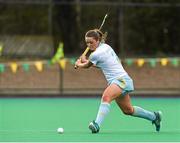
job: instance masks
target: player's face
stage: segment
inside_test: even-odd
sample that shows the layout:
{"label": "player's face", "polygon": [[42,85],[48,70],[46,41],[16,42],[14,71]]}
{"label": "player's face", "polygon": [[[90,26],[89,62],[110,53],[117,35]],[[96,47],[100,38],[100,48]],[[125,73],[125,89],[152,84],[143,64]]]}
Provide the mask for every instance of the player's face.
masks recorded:
{"label": "player's face", "polygon": [[86,37],[85,40],[88,48],[89,46],[90,50],[94,51],[98,46],[99,44],[99,39],[98,41],[92,37]]}

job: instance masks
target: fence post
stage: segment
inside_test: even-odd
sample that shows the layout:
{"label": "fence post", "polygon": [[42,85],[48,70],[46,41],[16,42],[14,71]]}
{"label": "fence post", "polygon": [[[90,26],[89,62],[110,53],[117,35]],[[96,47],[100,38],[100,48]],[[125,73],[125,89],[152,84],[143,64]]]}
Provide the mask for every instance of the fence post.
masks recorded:
{"label": "fence post", "polygon": [[59,92],[60,90],[60,95],[63,95],[63,75],[64,77],[63,72],[63,68],[62,70],[61,66],[59,66],[59,79],[60,87]]}

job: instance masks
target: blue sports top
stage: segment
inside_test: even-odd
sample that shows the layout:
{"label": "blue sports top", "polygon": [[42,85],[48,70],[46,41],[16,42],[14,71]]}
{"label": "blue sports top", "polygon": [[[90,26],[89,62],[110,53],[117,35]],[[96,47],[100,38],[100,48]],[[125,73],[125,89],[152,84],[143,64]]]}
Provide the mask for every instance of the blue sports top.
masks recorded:
{"label": "blue sports top", "polygon": [[127,73],[124,69],[118,57],[114,51],[109,45],[104,43],[100,43],[99,45],[94,52],[91,53],[89,57],[90,63],[91,61],[94,65],[102,70],[105,77],[109,84],[115,79],[117,78],[121,78],[122,76],[127,75]]}

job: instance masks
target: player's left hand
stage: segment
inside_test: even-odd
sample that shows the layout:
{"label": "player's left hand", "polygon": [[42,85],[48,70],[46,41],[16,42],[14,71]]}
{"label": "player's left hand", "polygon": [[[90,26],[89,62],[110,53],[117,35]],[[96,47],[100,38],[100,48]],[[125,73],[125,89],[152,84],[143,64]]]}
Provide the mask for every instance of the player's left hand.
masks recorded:
{"label": "player's left hand", "polygon": [[81,63],[83,63],[87,62],[87,57],[83,55],[80,57]]}

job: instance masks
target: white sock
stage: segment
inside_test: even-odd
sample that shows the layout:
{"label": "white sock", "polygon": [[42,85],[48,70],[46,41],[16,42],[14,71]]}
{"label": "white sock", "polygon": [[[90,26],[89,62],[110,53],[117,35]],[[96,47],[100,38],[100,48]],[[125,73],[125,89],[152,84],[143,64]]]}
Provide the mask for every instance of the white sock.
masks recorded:
{"label": "white sock", "polygon": [[104,119],[107,114],[109,113],[110,109],[110,104],[106,102],[102,102],[99,107],[98,113],[96,118],[95,122],[100,126]]}
{"label": "white sock", "polygon": [[149,111],[137,106],[133,106],[134,108],[134,114],[133,112],[132,116],[143,118],[151,121],[155,120],[156,116],[155,116],[154,112]]}

